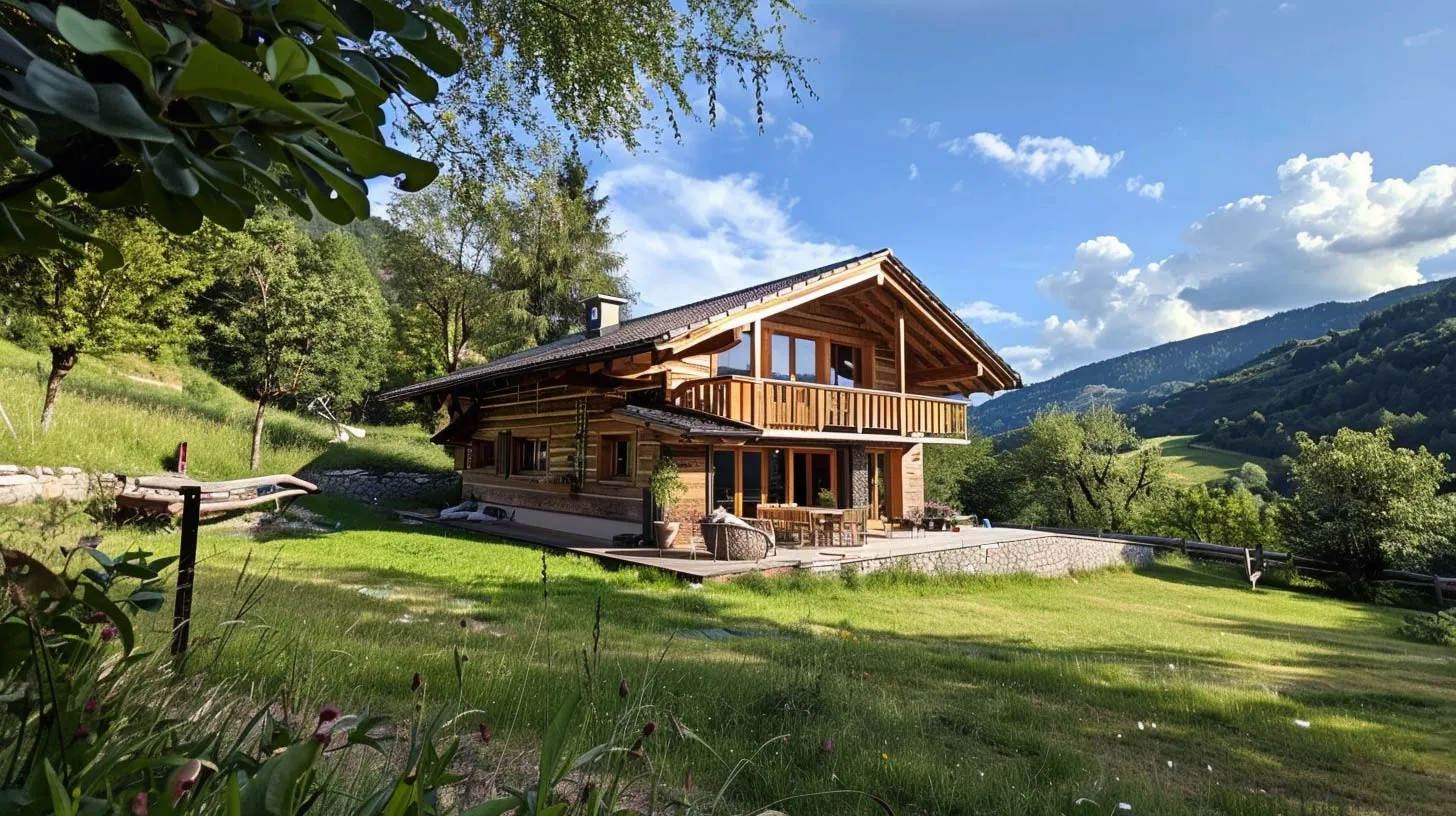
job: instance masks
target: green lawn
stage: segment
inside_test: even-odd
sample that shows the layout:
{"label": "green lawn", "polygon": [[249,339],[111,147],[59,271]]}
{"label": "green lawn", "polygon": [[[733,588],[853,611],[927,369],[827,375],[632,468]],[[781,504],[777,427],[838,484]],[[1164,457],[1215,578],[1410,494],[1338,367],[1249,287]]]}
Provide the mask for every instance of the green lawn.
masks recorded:
{"label": "green lawn", "polygon": [[[131,474],[161,472],[175,455],[178,441],[189,442],[189,473],[202,479],[225,479],[246,476],[254,406],[249,401],[195,368],[152,364],[139,357],[123,356],[107,360],[85,357],[63,383],[52,431],[42,435],[38,426],[44,383],[50,359],[0,340],[0,400],[19,438],[14,438],[0,426],[0,464],[75,466],[91,471],[110,471]],[[366,439],[331,445],[332,428],[322,420],[274,409],[267,414],[262,469],[266,472],[292,473],[304,467],[364,467],[383,470],[449,471],[453,465],[440,447],[430,444],[424,431],[416,427],[369,428]]]}
{"label": "green lawn", "polygon": [[[273,564],[264,594],[214,669],[264,691],[286,684],[291,701],[330,698],[346,708],[407,712],[411,675],[420,671],[437,700],[454,682],[452,648],[467,652],[465,701],[480,707],[497,735],[480,760],[487,765],[512,762],[509,747],[534,745],[558,691],[577,679],[600,598],[604,663],[611,676],[600,703],[614,701],[618,672],[639,688],[648,666],[667,648],[652,693],[664,721],[676,714],[731,762],[778,736],[733,789],[740,810],[794,794],[849,788],[879,793],[904,814],[1107,814],[1126,801],[1136,814],[1449,813],[1456,789],[1456,650],[1397,640],[1398,611],[1276,589],[1251,592],[1242,578],[1207,567],[1167,563],[1144,572],[1108,571],[1065,580],[930,578],[906,576],[763,579],[692,589],[643,572],[609,571],[584,558],[547,555],[544,601],[540,550],[403,524],[342,500],[312,499],[331,531],[260,540],[237,524],[207,526],[201,539],[196,631],[205,639],[231,612],[239,568],[252,553],[252,571]],[[691,768],[700,789],[713,789],[725,771],[701,746],[676,741],[666,726],[652,742],[653,759],[678,775]],[[877,813],[862,800],[828,797],[796,801],[784,809],[795,815]],[[110,533],[106,547],[172,550],[175,533]],[[147,621],[153,643],[165,638],[166,619]],[[707,640],[704,631],[723,629],[737,636]]]}
{"label": "green lawn", "polygon": [[1273,464],[1265,459],[1210,447],[1193,442],[1194,435],[1155,437],[1147,440],[1146,444],[1156,446],[1160,449],[1170,474],[1175,480],[1189,484],[1204,483],[1221,480],[1237,473],[1240,466],[1246,462],[1253,462],[1267,469]]}

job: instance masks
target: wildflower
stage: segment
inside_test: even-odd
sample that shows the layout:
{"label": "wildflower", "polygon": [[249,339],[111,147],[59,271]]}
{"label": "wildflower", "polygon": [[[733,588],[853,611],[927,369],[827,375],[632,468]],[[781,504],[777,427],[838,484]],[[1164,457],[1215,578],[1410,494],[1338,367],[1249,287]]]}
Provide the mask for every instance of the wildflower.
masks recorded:
{"label": "wildflower", "polygon": [[483,721],[478,723],[479,729],[479,733],[482,744],[488,744],[491,736],[491,732],[488,724]]}
{"label": "wildflower", "polygon": [[92,696],[87,699],[83,706],[84,713],[91,714],[96,712],[99,704],[96,697]]}
{"label": "wildflower", "polygon": [[624,678],[620,682],[618,691],[619,697],[624,699],[629,696],[630,691],[628,682]]}
{"label": "wildflower", "polygon": [[888,760],[889,756],[887,752],[882,752],[881,756],[883,761],[884,760]]}
{"label": "wildflower", "polygon": [[331,740],[331,733],[326,729],[321,727],[312,734],[312,739],[321,745],[327,747]]}
{"label": "wildflower", "polygon": [[1140,731],[1145,730],[1145,726],[1144,722],[1140,721],[1138,721],[1137,726]]}
{"label": "wildflower", "polygon": [[825,737],[823,744],[823,751],[826,753],[833,753],[835,749],[835,742],[833,737]]}
{"label": "wildflower", "polygon": [[100,635],[102,642],[109,642],[115,639],[118,635],[118,630],[114,625],[108,624],[102,628]]}
{"label": "wildflower", "polygon": [[131,816],[148,816],[148,804],[147,793],[143,791],[137,793],[133,799],[130,811]]}
{"label": "wildflower", "polygon": [[643,726],[642,733],[644,737],[649,737],[653,735],[657,727],[656,723],[649,721]]}
{"label": "wildflower", "polygon": [[168,780],[167,789],[174,805],[194,788],[202,767],[199,760],[192,759],[177,769]]}
{"label": "wildflower", "polygon": [[318,717],[318,724],[321,726],[327,723],[331,723],[339,717],[340,711],[336,706],[331,704],[323,707],[320,711]]}
{"label": "wildflower", "polygon": [[1300,719],[1296,719],[1294,722],[1297,727],[1305,728],[1307,729],[1311,727],[1310,721]]}
{"label": "wildflower", "polygon": [[422,685],[422,680],[419,673],[415,671],[411,683],[411,692],[417,692]]}
{"label": "wildflower", "polygon": [[1118,805],[1118,810],[1130,812],[1132,810],[1132,806],[1129,803],[1121,802]]}
{"label": "wildflower", "polygon": [[73,733],[73,742],[87,739],[90,735],[89,729],[85,726],[78,726]]}
{"label": "wildflower", "polygon": [[1171,769],[1174,767],[1174,763],[1171,759],[1166,762],[1168,768]]}

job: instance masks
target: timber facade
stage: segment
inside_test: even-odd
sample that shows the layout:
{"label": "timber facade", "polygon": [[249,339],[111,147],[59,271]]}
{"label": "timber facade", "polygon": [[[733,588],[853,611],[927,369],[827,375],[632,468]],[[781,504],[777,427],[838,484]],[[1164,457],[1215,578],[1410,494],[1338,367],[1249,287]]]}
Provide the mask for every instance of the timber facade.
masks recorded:
{"label": "timber facade", "polygon": [[760,503],[865,507],[874,518],[913,518],[923,505],[923,446],[966,443],[968,396],[1020,387],[1022,378],[886,249],[753,287],[636,319],[618,320],[623,300],[598,295],[584,300],[584,331],[542,346],[387,393],[385,399],[428,399],[452,418],[434,439],[452,450],[465,497],[532,511],[536,520],[558,518],[577,530],[599,518],[600,537],[642,525],[654,511],[645,489],[658,458],[672,457],[688,490],[666,519],[678,521],[695,537],[697,521],[715,506],[752,518]]}

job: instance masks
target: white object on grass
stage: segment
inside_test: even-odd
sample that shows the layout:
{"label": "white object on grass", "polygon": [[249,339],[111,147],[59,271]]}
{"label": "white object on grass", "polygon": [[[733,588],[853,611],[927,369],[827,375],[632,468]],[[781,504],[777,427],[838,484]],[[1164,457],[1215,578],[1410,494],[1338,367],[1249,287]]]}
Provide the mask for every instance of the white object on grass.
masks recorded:
{"label": "white object on grass", "polygon": [[1308,729],[1311,725],[1309,721],[1300,719],[1296,719],[1294,722],[1296,726]]}

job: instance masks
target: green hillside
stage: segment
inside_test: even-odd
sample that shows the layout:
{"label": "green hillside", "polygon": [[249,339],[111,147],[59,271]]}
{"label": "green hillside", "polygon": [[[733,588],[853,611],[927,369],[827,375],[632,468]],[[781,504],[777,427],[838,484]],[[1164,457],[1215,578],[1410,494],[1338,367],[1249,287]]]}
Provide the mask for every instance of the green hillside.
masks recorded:
{"label": "green hillside", "polygon": [[1199,442],[1240,452],[1272,457],[1293,452],[1292,437],[1299,430],[1322,436],[1344,426],[1365,430],[1391,426],[1398,444],[1407,447],[1423,446],[1456,455],[1456,283],[1367,317],[1355,329],[1277,346],[1239,369],[1133,411],[1136,428],[1144,435],[1196,434]]}
{"label": "green hillside", "polygon": [[1076,368],[1053,378],[1001,395],[972,410],[972,423],[988,436],[1024,426],[1038,411],[1055,405],[1068,410],[1084,410],[1099,402],[1124,407],[1176,392],[1192,384],[1245,364],[1269,349],[1292,340],[1316,337],[1330,330],[1353,329],[1365,316],[1432,291],[1440,285],[1437,281],[1389,291],[1359,302],[1328,302],[1288,311],[1233,328],[1165,344]]}
{"label": "green hillside", "polygon": [[1158,446],[1171,478],[1182,484],[1193,484],[1217,482],[1236,475],[1241,465],[1247,462],[1252,462],[1268,469],[1273,464],[1265,458],[1215,448],[1205,444],[1198,443],[1192,435],[1179,435],[1149,439],[1146,444]]}
{"label": "green hillside", "polygon": [[[124,356],[103,360],[85,357],[64,382],[53,429],[45,435],[39,431],[39,414],[48,358],[0,340],[0,402],[15,432],[15,437],[0,424],[0,464],[75,466],[91,471],[110,471],[130,474],[164,472],[174,455],[179,441],[189,442],[189,473],[205,480],[246,476],[254,404],[196,368],[154,364],[140,357]],[[369,428],[365,439],[342,444],[331,444],[332,426],[320,420],[272,408],[267,415],[262,471],[293,473],[305,467],[362,467],[381,470],[448,471],[452,464],[440,448],[430,444],[424,431],[416,427]]]}

